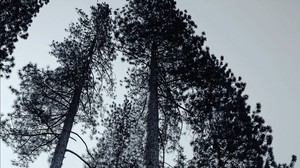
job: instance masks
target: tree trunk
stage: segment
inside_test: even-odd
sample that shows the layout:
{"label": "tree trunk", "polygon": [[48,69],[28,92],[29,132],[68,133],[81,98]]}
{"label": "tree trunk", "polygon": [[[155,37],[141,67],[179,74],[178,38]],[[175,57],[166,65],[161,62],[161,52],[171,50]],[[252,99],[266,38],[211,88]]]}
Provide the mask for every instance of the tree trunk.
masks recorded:
{"label": "tree trunk", "polygon": [[145,146],[144,163],[146,167],[147,168],[158,168],[159,166],[159,138],[158,140],[159,133],[158,120],[159,122],[158,113],[158,82],[157,75],[158,71],[157,66],[157,59],[156,46],[155,43],[152,47],[150,65],[150,71],[148,85],[148,99],[147,106],[146,127],[146,142]]}
{"label": "tree trunk", "polygon": [[82,85],[75,89],[75,91],[74,96],[70,105],[64,124],[62,132],[59,137],[58,143],[55,149],[54,156],[53,156],[50,168],[61,168],[64,157],[69,139],[72,128],[74,121],[74,119],[78,109],[79,102],[82,89]]}
{"label": "tree trunk", "polygon": [[87,61],[83,62],[84,64],[82,72],[78,72],[83,74],[83,79],[81,79],[79,83],[75,88],[74,94],[65,120],[62,132],[59,137],[57,146],[56,146],[54,154],[51,163],[50,168],[61,168],[64,157],[67,147],[74,121],[74,119],[76,115],[80,101],[80,97],[82,92],[83,87],[85,83],[88,78],[89,72],[90,62],[95,46],[96,42],[96,38],[94,38],[94,39],[90,48],[89,47],[89,52],[87,56]]}

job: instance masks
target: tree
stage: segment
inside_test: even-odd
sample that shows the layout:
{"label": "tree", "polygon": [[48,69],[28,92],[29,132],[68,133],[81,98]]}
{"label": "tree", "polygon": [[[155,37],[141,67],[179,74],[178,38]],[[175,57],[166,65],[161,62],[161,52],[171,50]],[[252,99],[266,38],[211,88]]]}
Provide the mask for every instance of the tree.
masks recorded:
{"label": "tree", "polygon": [[79,122],[83,123],[83,133],[90,127],[92,134],[97,134],[98,116],[101,109],[102,97],[102,92],[106,83],[106,89],[110,94],[113,89],[112,67],[111,63],[115,58],[114,46],[111,41],[111,25],[110,10],[107,4],[97,4],[97,6],[91,8],[91,18],[81,10],[77,10],[80,16],[78,23],[73,23],[67,31],[71,34],[61,42],[53,42],[51,54],[57,58],[60,65],[55,70],[45,69],[39,70],[36,65],[29,64],[22,69],[19,73],[21,80],[20,89],[11,89],[18,96],[14,106],[14,112],[9,114],[8,118],[1,123],[1,137],[8,145],[12,146],[15,152],[19,154],[19,161],[14,162],[15,165],[24,166],[28,166],[28,162],[32,162],[41,152],[50,152],[55,147],[51,164],[51,168],[61,167],[65,152],[75,153],[66,148],[73,125]]}
{"label": "tree", "polygon": [[[183,53],[182,46],[184,45],[184,41],[194,33],[193,29],[195,26],[194,24],[187,15],[177,9],[175,1],[170,0],[158,1],[150,1],[130,0],[126,6],[120,11],[116,18],[117,28],[115,35],[120,43],[120,48],[127,60],[135,66],[130,73],[132,81],[127,80],[131,86],[135,85],[134,82],[138,81],[142,82],[135,90],[143,90],[142,94],[148,95],[146,99],[142,99],[147,101],[147,110],[145,118],[146,128],[146,137],[144,159],[146,167],[159,167],[159,113],[160,109],[159,100],[165,99],[159,95],[169,95],[163,84],[167,77],[167,81],[171,81],[173,77],[168,72],[168,68],[172,68],[180,63],[181,56],[188,53]],[[173,103],[169,108],[174,109]],[[177,107],[174,111],[178,114]],[[178,126],[176,122],[174,126]],[[159,90],[161,86],[163,89]],[[179,120],[173,119],[177,122]]]}
{"label": "tree", "polygon": [[91,166],[96,168],[107,167],[130,167],[134,168],[142,167],[143,141],[144,132],[142,115],[136,111],[135,103],[131,102],[126,96],[123,105],[117,105],[114,103],[110,106],[111,110],[107,112],[107,116],[104,120],[103,126],[104,124],[105,129],[101,135],[96,146],[93,150],[91,155],[87,155],[86,159],[87,157]]}
{"label": "tree", "polygon": [[[264,121],[258,114],[260,110],[260,104],[254,112],[246,103],[248,96],[243,94],[246,85],[228,69],[221,56],[221,62],[203,46],[205,39],[204,34],[198,36],[194,34],[195,25],[190,16],[176,8],[176,3],[172,0],[151,1],[147,0],[129,0],[127,5],[120,11],[116,11],[115,26],[115,34],[119,50],[125,55],[122,59],[133,65],[128,72],[130,78],[125,78],[126,86],[129,90],[128,96],[122,106],[113,104],[104,125],[106,129],[92,153],[88,152],[87,160],[87,166],[133,167],[162,167],[166,164],[164,159],[166,152],[178,152],[176,167],[271,167],[284,167],[289,165],[282,164],[277,165],[274,159],[271,146],[272,139],[270,126],[264,126]],[[79,24],[73,24],[69,30],[71,34],[63,43],[53,43],[53,55],[57,57],[61,66],[53,70],[39,70],[35,65],[29,64],[19,76],[23,77],[20,91],[12,89],[20,98],[16,103],[16,112],[11,114],[14,125],[8,124],[8,120],[2,122],[6,142],[16,145],[21,149],[21,156],[28,160],[36,156],[42,151],[49,151],[56,145],[52,167],[60,167],[65,151],[72,152],[66,148],[73,124],[82,121],[93,127],[92,133],[97,133],[96,126],[97,105],[101,104],[101,94],[94,94],[97,89],[102,86],[96,79],[105,80],[110,73],[110,63],[114,58],[113,45],[110,41],[110,19],[103,19],[109,14],[108,10],[93,10],[91,19],[81,12],[81,18]],[[184,122],[189,126],[194,135],[191,145],[194,149],[194,157],[188,162],[178,141],[182,135],[182,126]],[[21,126],[24,122],[33,127],[43,125],[42,130],[24,130]],[[293,156],[289,167],[294,165],[297,158]],[[24,146],[18,138],[27,141]],[[35,138],[26,138],[29,132],[34,132],[29,136]],[[109,9],[105,5],[98,8]],[[145,135],[145,144],[141,141]],[[144,155],[143,164],[140,158]],[[160,154],[163,155],[160,163]]]}
{"label": "tree", "polygon": [[[185,62],[180,71],[185,72],[179,74],[184,85],[180,91],[181,98],[184,103],[185,110],[187,115],[186,121],[190,128],[193,134],[193,139],[191,143],[194,151],[194,158],[187,162],[190,167],[262,167],[267,165],[270,160],[265,158],[270,154],[272,139],[271,134],[272,130],[270,126],[264,125],[264,119],[258,115],[261,111],[261,105],[257,104],[255,111],[251,112],[251,108],[247,103],[248,95],[244,95],[246,83],[242,82],[241,77],[237,77],[227,68],[228,64],[224,62],[224,56],[219,60],[209,52],[209,48],[207,48],[198,54],[191,55],[185,59]],[[203,39],[198,42],[199,48],[203,45]],[[273,157],[272,161],[275,162]]]}
{"label": "tree", "polygon": [[[248,96],[243,94],[246,84],[242,82],[239,76],[238,81],[232,72],[227,69],[227,64],[223,64],[223,56],[219,62],[214,55],[210,55],[208,47],[200,56],[187,58],[185,65],[192,70],[182,74],[182,79],[186,86],[181,89],[182,100],[185,102],[185,106],[187,113],[187,121],[195,137],[191,143],[194,149],[195,156],[190,165],[195,165],[195,167],[226,167],[233,163],[238,164],[233,166],[240,167],[241,165],[239,160],[241,157],[250,162],[254,162],[258,159],[257,154],[262,154],[259,150],[265,150],[264,147],[253,144],[258,141],[253,137],[260,136],[260,131],[251,131],[254,127],[254,121],[251,121],[249,116],[250,110],[246,102]],[[256,118],[260,121],[263,122],[261,118]],[[252,151],[251,155],[246,153]],[[265,128],[267,133],[269,129]]]}
{"label": "tree", "polygon": [[32,21],[32,19],[39,11],[41,7],[49,2],[49,0],[29,1],[15,0],[11,1],[7,0],[2,0],[0,3],[0,43],[0,73],[1,71],[0,77],[6,76],[8,79],[11,69],[14,65],[14,59],[11,55],[15,47],[14,43],[18,42],[18,37],[25,39],[28,37],[27,31]]}
{"label": "tree", "polygon": [[272,140],[271,131],[271,127],[263,125],[264,121],[261,117],[257,115],[259,108],[258,104],[258,109],[249,116],[248,115],[242,116],[244,112],[239,111],[242,115],[235,114],[236,117],[230,118],[218,111],[214,111],[212,118],[204,121],[205,125],[201,129],[197,129],[198,133],[194,132],[195,137],[191,144],[194,150],[194,157],[190,162],[190,166],[199,167],[263,167],[266,161],[265,158],[271,146]]}
{"label": "tree", "polygon": [[[122,58],[135,66],[128,71],[130,78],[125,80],[135,101],[147,101],[147,112],[145,117],[146,131],[144,162],[146,167],[159,167],[159,149],[164,151],[166,142],[171,142],[170,149],[180,151],[179,141],[181,134],[179,123],[184,120],[190,125],[191,129],[197,136],[193,143],[196,155],[196,165],[211,167],[238,166],[262,167],[266,161],[264,159],[272,142],[271,127],[263,125],[265,121],[257,114],[260,110],[260,105],[257,106],[257,111],[251,114],[250,106],[246,103],[248,96],[243,94],[246,84],[242,82],[240,77],[236,78],[224,62],[222,56],[220,61],[210,54],[208,48],[204,49],[203,45],[205,40],[204,33],[200,36],[194,35],[195,26],[190,16],[176,8],[175,1],[170,0],[160,1],[151,1],[129,0],[127,4],[116,16],[117,30],[115,34],[120,44],[120,48],[126,58]],[[184,158],[180,153],[179,157]],[[172,125],[172,129],[167,128]],[[208,148],[203,150],[204,146]],[[201,149],[197,146],[201,145]]]}

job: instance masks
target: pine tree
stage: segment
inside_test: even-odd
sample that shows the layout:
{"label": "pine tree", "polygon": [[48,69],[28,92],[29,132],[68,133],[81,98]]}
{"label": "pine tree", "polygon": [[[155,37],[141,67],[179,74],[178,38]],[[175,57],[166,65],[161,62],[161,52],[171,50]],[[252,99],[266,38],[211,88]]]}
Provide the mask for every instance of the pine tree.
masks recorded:
{"label": "pine tree", "polygon": [[18,37],[25,39],[28,37],[27,31],[32,21],[32,19],[39,11],[41,7],[49,2],[49,0],[32,1],[12,0],[14,1],[5,0],[0,2],[0,60],[0,73],[1,71],[0,77],[4,76],[8,78],[11,71],[11,69],[14,65],[14,59],[11,55],[15,48],[14,44],[18,41]]}
{"label": "pine tree", "polygon": [[[253,112],[247,102],[248,96],[244,94],[246,84],[234,75],[224,62],[222,56],[220,61],[203,46],[205,40],[204,33],[200,36],[193,34],[196,26],[187,13],[176,8],[176,4],[174,0],[153,1],[149,0],[128,0],[128,4],[116,13],[115,24],[115,36],[118,44],[118,48],[124,55],[123,60],[133,65],[128,72],[129,78],[125,78],[126,87],[130,89],[123,105],[112,104],[104,123],[106,129],[98,140],[97,147],[85,157],[88,161],[81,158],[89,167],[162,167],[166,164],[164,159],[167,152],[178,152],[175,167],[293,167],[296,160],[294,155],[290,164],[279,164],[275,162],[271,145],[272,141],[271,127],[264,125],[264,120],[259,115],[261,108],[259,103]],[[93,134],[99,133],[97,129],[98,123],[96,119],[101,108],[102,96],[100,92],[104,87],[106,82],[112,90],[111,61],[115,58],[114,45],[111,41],[110,33],[112,29],[108,5],[103,4],[92,8],[91,19],[79,9],[80,18],[78,24],[72,24],[69,30],[70,36],[62,42],[54,42],[52,54],[58,59],[60,66],[53,70],[47,69],[39,69],[35,64],[28,64],[19,74],[21,81],[20,89],[11,89],[18,97],[14,106],[15,111],[9,115],[9,119],[1,121],[1,136],[5,142],[12,146],[19,155],[19,161],[13,163],[22,166],[27,166],[28,162],[32,161],[42,152],[54,151],[51,168],[61,167],[65,152],[71,150],[66,148],[71,132],[73,124],[84,123],[83,132],[90,126]],[[194,136],[191,143],[194,151],[194,157],[188,162],[178,141],[182,136],[182,127],[183,123],[187,124]],[[29,126],[24,129],[24,124]]]}
{"label": "pine tree", "polygon": [[142,167],[143,139],[144,134],[144,130],[142,120],[142,115],[136,111],[135,104],[126,97],[122,105],[114,103],[111,106],[111,110],[107,112],[107,116],[104,121],[104,125],[105,129],[98,141],[96,148],[93,149],[92,154],[92,158],[89,154],[85,157],[89,159],[89,164],[96,168],[107,167],[116,167],[114,168],[123,167]]}
{"label": "pine tree", "polygon": [[[175,1],[170,0],[160,1],[151,1],[129,0],[127,5],[119,12],[117,12],[116,26],[117,30],[115,34],[120,44],[120,49],[124,55],[123,59],[134,65],[129,71],[130,78],[125,80],[135,101],[147,101],[147,112],[145,117],[146,131],[144,162],[146,167],[159,167],[159,150],[163,150],[164,156],[166,143],[169,143],[169,151],[181,151],[178,142],[181,136],[181,131],[179,124],[185,120],[196,137],[192,143],[196,154],[190,165],[213,167],[224,167],[228,166],[235,167],[243,166],[262,167],[266,162],[265,157],[268,153],[272,141],[271,128],[264,125],[264,120],[258,114],[261,105],[257,105],[257,111],[251,113],[250,106],[246,103],[248,96],[243,94],[246,84],[234,75],[224,62],[222,56],[220,61],[209,52],[209,48],[203,48],[205,32],[200,36],[194,35],[195,26],[189,15],[175,8]],[[179,154],[178,165],[183,165],[184,156]]]}
{"label": "pine tree", "polygon": [[[160,88],[164,80],[172,80],[171,74],[167,74],[168,68],[173,68],[174,64],[180,64],[180,56],[184,54],[182,48],[184,41],[194,33],[193,29],[195,25],[185,13],[176,9],[176,2],[171,0],[157,1],[150,1],[130,0],[126,6],[120,11],[116,19],[117,27],[116,36],[120,44],[120,48],[126,58],[126,60],[135,65],[135,67],[131,69],[130,75],[137,80],[143,80],[143,84],[140,83],[139,87],[145,87],[143,94],[148,95],[146,99],[147,103],[147,110],[145,118],[146,128],[145,151],[144,158],[146,167],[159,167],[159,111],[162,111],[159,104],[159,100],[164,99],[161,95],[169,95],[169,92],[164,87],[162,91]],[[129,85],[135,85],[133,80]],[[176,126],[178,121],[174,121]],[[178,114],[177,107],[175,110]],[[173,108],[171,104],[170,108]]]}
{"label": "pine tree", "polygon": [[56,168],[61,166],[66,151],[73,152],[66,148],[72,129],[73,124],[79,123],[83,123],[83,133],[90,127],[92,135],[97,133],[98,117],[101,109],[102,97],[102,91],[106,85],[107,91],[111,92],[113,88],[112,67],[111,63],[115,58],[114,46],[111,40],[111,25],[110,10],[107,4],[97,4],[97,6],[91,8],[91,18],[81,10],[77,10],[80,16],[78,23],[73,23],[67,31],[71,34],[61,42],[53,42],[51,54],[57,58],[60,65],[54,70],[37,68],[37,66],[30,63],[26,66],[19,73],[21,80],[20,89],[11,89],[18,96],[14,106],[14,112],[9,114],[8,118],[1,123],[1,137],[8,145],[12,146],[14,150],[19,156],[19,160],[13,163],[16,165],[23,166],[28,166],[28,162],[32,162],[41,152],[47,152],[51,151],[55,148],[52,160],[51,167]]}
{"label": "pine tree", "polygon": [[[191,55],[185,59],[185,63],[181,71],[186,73],[178,73],[181,77],[182,82],[184,87],[181,87],[180,93],[185,109],[187,116],[186,121],[193,135],[193,139],[191,143],[194,151],[194,157],[188,163],[189,167],[263,167],[270,163],[275,164],[274,158],[268,158],[272,149],[271,144],[272,142],[271,127],[266,125],[264,119],[258,115],[261,111],[261,105],[257,104],[255,111],[251,112],[251,108],[247,103],[248,96],[243,93],[247,84],[242,82],[241,76],[237,78],[227,67],[228,63],[224,63],[224,59],[223,55],[219,61],[214,55],[209,53],[209,48],[201,49],[200,55]],[[202,37],[198,43],[200,49],[202,45],[204,37]],[[293,155],[293,160],[290,165],[296,161]]]}

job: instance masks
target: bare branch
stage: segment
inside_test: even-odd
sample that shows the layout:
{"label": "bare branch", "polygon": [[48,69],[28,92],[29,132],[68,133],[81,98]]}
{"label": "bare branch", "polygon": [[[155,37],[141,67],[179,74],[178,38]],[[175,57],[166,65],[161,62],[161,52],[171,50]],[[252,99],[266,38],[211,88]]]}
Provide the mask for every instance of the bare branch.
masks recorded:
{"label": "bare branch", "polygon": [[66,152],[69,152],[75,155],[76,156],[82,161],[90,168],[96,168],[94,167],[93,167],[86,161],[80,156],[76,153],[71,150],[67,149],[66,148]]}
{"label": "bare branch", "polygon": [[88,147],[86,143],[80,135],[72,131],[70,132],[76,135],[76,136],[80,138],[80,139],[84,144],[88,153],[92,158],[94,161],[95,159],[90,152]]}

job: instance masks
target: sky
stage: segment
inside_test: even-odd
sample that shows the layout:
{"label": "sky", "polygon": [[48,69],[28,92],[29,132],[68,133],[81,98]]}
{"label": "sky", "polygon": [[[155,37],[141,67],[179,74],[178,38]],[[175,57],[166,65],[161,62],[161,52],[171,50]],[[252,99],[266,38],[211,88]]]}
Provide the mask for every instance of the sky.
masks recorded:
{"label": "sky", "polygon": [[[290,162],[292,154],[296,154],[300,159],[300,112],[299,108],[300,100],[300,32],[300,1],[294,0],[263,0],[253,0],[249,1],[233,0],[178,0],[177,7],[182,10],[186,9],[198,26],[197,33],[206,32],[207,41],[205,45],[209,46],[211,52],[218,57],[223,56],[236,76],[241,76],[243,81],[247,83],[246,92],[249,96],[249,104],[253,106],[259,101],[262,105],[262,115],[268,125],[272,126],[273,132],[273,143],[275,158],[278,162]],[[103,0],[51,0],[49,4],[41,9],[29,30],[29,36],[27,40],[21,40],[17,43],[15,52],[16,64],[10,79],[1,79],[1,92],[0,111],[5,114],[12,111],[11,107],[15,98],[7,87],[11,85],[17,87],[20,82],[16,74],[18,70],[30,62],[37,63],[39,67],[56,66],[56,61],[49,54],[50,49],[49,44],[54,40],[61,41],[66,35],[65,30],[71,22],[77,19],[75,8],[81,8],[88,13],[90,5],[94,5]],[[10,160],[16,157],[5,143],[1,142],[1,168],[12,168]],[[81,168],[83,164],[79,159],[67,153],[64,162],[63,167]],[[43,154],[30,168],[48,167],[47,154]],[[79,142],[70,141],[69,148],[79,152],[85,150]],[[106,0],[112,8],[121,7],[125,0]],[[115,65],[116,77],[124,75],[124,66]],[[299,160],[295,167],[300,167]]]}

